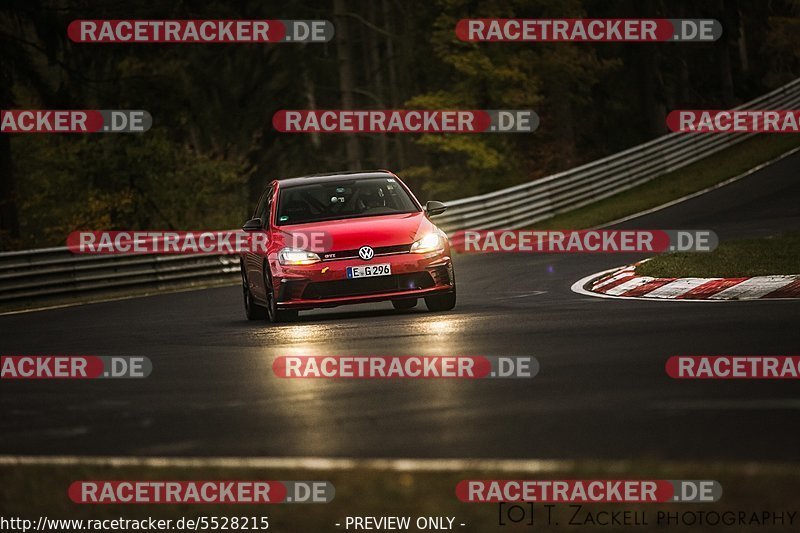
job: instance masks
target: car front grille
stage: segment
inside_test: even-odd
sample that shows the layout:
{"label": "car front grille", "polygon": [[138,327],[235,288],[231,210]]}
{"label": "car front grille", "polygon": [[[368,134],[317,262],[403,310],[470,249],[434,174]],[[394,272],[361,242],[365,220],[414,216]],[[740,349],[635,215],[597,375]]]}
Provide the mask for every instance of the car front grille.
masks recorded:
{"label": "car front grille", "polygon": [[[323,261],[328,261],[355,258],[359,258],[358,249],[353,249],[351,250],[347,250],[324,253],[320,254]],[[410,252],[411,244],[406,244],[402,245],[397,245],[373,248],[375,257],[383,255],[390,255]]]}

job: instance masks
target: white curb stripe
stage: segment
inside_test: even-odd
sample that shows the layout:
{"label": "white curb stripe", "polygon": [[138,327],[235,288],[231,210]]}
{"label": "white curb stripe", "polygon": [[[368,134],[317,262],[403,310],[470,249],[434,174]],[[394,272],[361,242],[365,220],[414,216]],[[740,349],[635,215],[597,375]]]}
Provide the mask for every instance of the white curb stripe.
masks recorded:
{"label": "white curb stripe", "polygon": [[638,287],[655,279],[651,277],[637,277],[632,279],[603,292],[610,295],[620,295],[627,291]]}
{"label": "white curb stripe", "polygon": [[795,281],[799,276],[760,276],[748,279],[732,287],[726,289],[709,297],[711,299],[757,299],[762,297]]}
{"label": "white curb stripe", "polygon": [[[641,277],[634,277],[621,284],[606,291],[596,289],[597,285],[593,285],[594,281],[609,275],[614,276],[623,269],[628,269],[629,265],[588,275],[572,284],[571,291],[578,294],[600,298],[648,301],[692,303],[717,303],[729,301],[790,301],[800,299],[800,289],[792,293],[776,297],[764,297],[774,291],[800,280],[800,275],[768,276],[749,278],[712,296],[707,295],[703,298],[682,299],[678,297],[694,289],[689,287],[685,292],[679,293],[672,297],[663,296],[659,298],[651,296],[657,289],[645,294],[634,296],[621,296],[626,291],[653,280],[655,278]],[[736,294],[733,289],[740,289],[745,282],[751,286],[747,294],[741,294],[737,297],[725,296],[729,294]],[[697,286],[708,282],[723,280],[727,278],[686,278],[684,279],[703,280]],[[671,283],[682,281],[682,278]],[[759,286],[760,281],[764,282]]]}
{"label": "white curb stripe", "polygon": [[647,297],[656,298],[675,298],[684,294],[699,286],[700,286],[710,281],[715,281],[721,278],[681,278],[661,286],[646,294]]}
{"label": "white curb stripe", "polygon": [[625,268],[618,273],[603,281],[594,285],[593,288],[595,289],[599,289],[616,281],[625,277],[632,276],[635,269],[631,268]]}

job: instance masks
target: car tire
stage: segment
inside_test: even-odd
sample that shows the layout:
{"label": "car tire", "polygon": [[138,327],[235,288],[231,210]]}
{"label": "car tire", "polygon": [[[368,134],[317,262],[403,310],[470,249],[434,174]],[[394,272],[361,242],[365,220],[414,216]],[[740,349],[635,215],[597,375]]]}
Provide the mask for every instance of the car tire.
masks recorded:
{"label": "car tire", "polygon": [[242,285],[244,302],[245,314],[248,320],[253,321],[262,321],[268,319],[268,313],[267,309],[255,303],[252,297],[251,291],[249,289],[244,272],[242,269]]}
{"label": "car tire", "polygon": [[298,310],[282,310],[277,308],[277,298],[275,298],[274,293],[273,286],[270,279],[267,277],[265,281],[267,301],[268,304],[266,309],[269,322],[274,323],[278,323],[287,322],[296,319],[298,316]]}
{"label": "car tire", "polygon": [[455,288],[452,291],[444,294],[425,297],[425,302],[428,310],[435,312],[448,311],[453,309],[456,304],[456,293]]}
{"label": "car tire", "polygon": [[453,286],[451,292],[425,297],[425,302],[429,311],[438,312],[452,310],[456,304],[456,283],[455,274],[451,265],[450,270],[451,282]]}
{"label": "car tire", "polygon": [[412,299],[392,300],[392,304],[394,309],[401,310],[406,310],[414,308],[418,304],[418,299],[414,298]]}

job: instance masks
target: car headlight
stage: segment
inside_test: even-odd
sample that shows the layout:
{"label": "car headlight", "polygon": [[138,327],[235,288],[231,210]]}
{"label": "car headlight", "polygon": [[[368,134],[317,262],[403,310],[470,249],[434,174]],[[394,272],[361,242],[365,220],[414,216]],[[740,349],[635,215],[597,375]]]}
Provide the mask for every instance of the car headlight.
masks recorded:
{"label": "car headlight", "polygon": [[278,253],[278,258],[281,265],[297,266],[298,265],[310,265],[321,261],[320,257],[315,253],[303,250],[288,248],[284,248]]}
{"label": "car headlight", "polygon": [[439,232],[433,232],[435,233],[430,233],[424,236],[412,244],[410,251],[413,253],[426,253],[444,250],[445,244],[445,239]]}

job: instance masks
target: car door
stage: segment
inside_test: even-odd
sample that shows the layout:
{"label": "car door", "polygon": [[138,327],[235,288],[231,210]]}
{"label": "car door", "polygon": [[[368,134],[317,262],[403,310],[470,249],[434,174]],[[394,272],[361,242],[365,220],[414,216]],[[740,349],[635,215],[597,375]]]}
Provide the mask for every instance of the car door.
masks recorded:
{"label": "car door", "polygon": [[[246,270],[248,283],[252,294],[255,299],[263,303],[266,302],[266,295],[264,283],[264,275],[263,268],[265,255],[263,253],[248,251],[244,256],[244,266]],[[274,186],[271,186],[262,196],[254,212],[253,217],[261,220],[262,226],[262,231],[269,236],[269,219],[274,192]]]}

